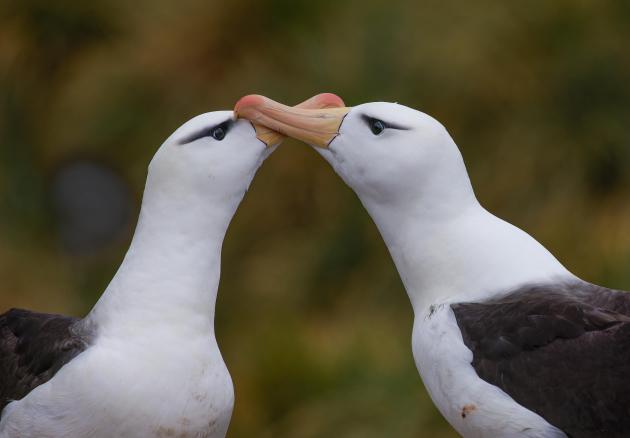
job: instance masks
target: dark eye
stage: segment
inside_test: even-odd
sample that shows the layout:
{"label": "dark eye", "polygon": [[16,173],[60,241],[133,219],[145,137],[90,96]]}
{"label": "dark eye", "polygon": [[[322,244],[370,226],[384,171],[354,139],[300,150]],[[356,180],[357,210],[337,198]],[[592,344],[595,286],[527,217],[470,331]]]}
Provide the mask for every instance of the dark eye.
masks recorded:
{"label": "dark eye", "polygon": [[210,135],[215,139],[219,141],[223,140],[225,138],[226,132],[225,128],[220,125],[215,127],[211,129]]}
{"label": "dark eye", "polygon": [[385,123],[380,120],[376,119],[370,119],[369,121],[369,125],[371,130],[374,135],[379,135],[384,131],[386,127]]}

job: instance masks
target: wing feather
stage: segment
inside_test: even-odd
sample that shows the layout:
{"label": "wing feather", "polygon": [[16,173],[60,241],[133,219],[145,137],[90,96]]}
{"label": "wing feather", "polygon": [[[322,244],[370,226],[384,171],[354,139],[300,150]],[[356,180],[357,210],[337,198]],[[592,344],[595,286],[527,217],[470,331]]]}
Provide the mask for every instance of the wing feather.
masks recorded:
{"label": "wing feather", "polygon": [[0,413],[10,401],[21,399],[33,389],[51,379],[61,367],[86,348],[85,340],[73,329],[80,319],[60,315],[37,313],[20,309],[12,309],[0,316]]}
{"label": "wing feather", "polygon": [[460,303],[451,305],[466,344],[473,353],[473,367],[482,379],[499,387],[521,405],[537,413],[572,437],[618,437],[630,435],[630,293],[602,288],[583,282],[574,282],[565,284],[528,285],[511,292],[500,298],[481,303]]}

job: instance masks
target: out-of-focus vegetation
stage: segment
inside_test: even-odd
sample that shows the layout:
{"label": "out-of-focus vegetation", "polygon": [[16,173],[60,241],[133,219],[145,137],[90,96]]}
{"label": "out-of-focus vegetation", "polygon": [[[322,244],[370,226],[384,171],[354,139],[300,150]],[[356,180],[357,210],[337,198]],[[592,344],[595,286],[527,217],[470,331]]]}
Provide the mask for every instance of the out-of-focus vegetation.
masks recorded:
{"label": "out-of-focus vegetation", "polygon": [[[491,211],[532,233],[582,278],[611,287],[630,289],[630,3],[625,1],[462,2],[449,0],[358,1],[233,0],[229,2],[189,0],[89,1],[2,0],[0,12],[0,307],[16,306],[81,315],[89,310],[120,263],[133,229],[148,163],[159,144],[179,125],[197,113],[231,108],[238,97],[255,91],[292,104],[321,91],[337,92],[351,105],[374,100],[398,101],[433,115],[448,127],[464,154],[479,198]],[[415,370],[410,347],[412,312],[396,272],[376,229],[353,194],[314,152],[289,140],[264,164],[230,229],[224,246],[222,279],[217,312],[218,337],[236,386],[236,405],[229,437],[382,437],[455,436],[432,405]]]}

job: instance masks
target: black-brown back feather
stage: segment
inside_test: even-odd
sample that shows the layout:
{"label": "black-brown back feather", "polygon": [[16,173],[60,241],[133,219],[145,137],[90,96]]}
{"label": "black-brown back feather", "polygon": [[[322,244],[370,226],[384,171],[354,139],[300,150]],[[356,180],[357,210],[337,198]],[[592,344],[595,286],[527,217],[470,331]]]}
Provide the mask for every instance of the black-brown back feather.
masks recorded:
{"label": "black-brown back feather", "polygon": [[562,285],[527,285],[500,298],[480,303],[459,303],[452,306],[465,343],[473,353],[473,367],[482,379],[499,387],[521,405],[537,413],[572,437],[630,437],[630,293],[606,289],[583,282],[573,282]]}
{"label": "black-brown back feather", "polygon": [[59,315],[39,313],[18,309],[12,309],[0,316],[0,415],[5,406],[11,401],[20,399],[27,395],[33,389],[51,379],[59,369],[87,347],[85,341],[74,329],[79,319]]}

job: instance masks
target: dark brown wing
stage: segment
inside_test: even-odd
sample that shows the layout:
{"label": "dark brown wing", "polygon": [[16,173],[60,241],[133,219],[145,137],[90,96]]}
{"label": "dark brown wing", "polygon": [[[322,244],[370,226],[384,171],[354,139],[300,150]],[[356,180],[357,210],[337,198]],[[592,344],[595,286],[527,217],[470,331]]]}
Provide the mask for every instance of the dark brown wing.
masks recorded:
{"label": "dark brown wing", "polygon": [[499,387],[521,405],[537,413],[572,437],[630,437],[630,294],[597,287],[584,282],[574,282],[569,284],[525,286],[498,299],[482,303],[459,303],[452,306],[465,343],[473,353],[473,366],[482,379]]}
{"label": "dark brown wing", "polygon": [[72,331],[72,326],[77,323],[78,319],[59,315],[36,313],[30,311],[18,309],[12,309],[0,316],[0,413],[10,401],[21,399],[33,389],[52,378],[61,367],[86,348],[84,340]]}

